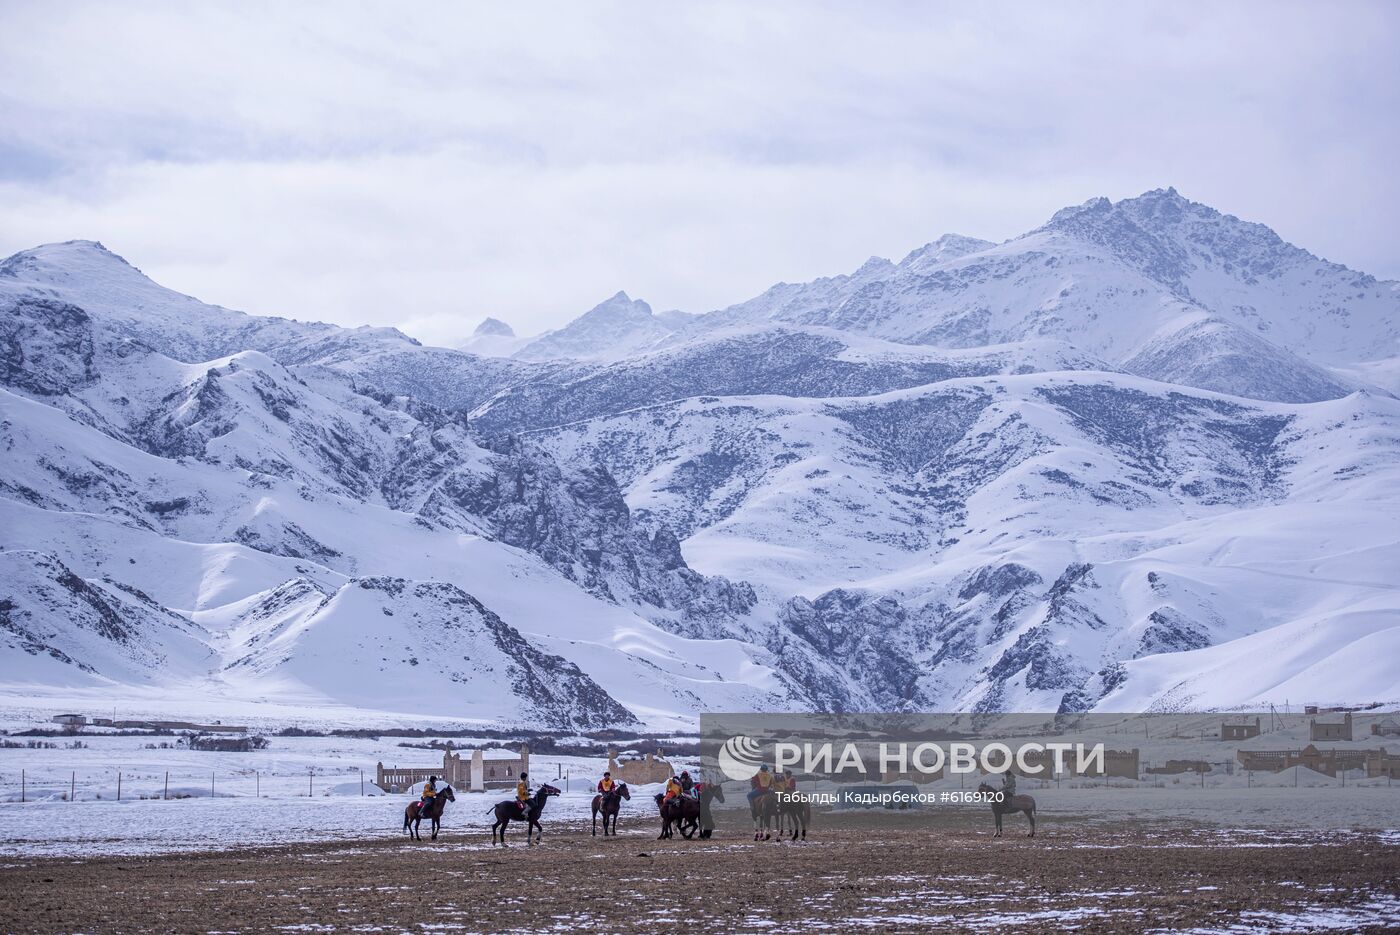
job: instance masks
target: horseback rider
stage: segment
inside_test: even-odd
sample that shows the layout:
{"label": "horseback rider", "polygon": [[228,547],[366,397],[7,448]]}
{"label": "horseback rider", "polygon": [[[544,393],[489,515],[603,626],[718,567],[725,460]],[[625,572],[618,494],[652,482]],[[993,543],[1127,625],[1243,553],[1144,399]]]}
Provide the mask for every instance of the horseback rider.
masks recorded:
{"label": "horseback rider", "polygon": [[786,769],[783,774],[784,789],[788,794],[797,793],[797,780],[791,769]]}
{"label": "horseback rider", "polygon": [[681,794],[694,797],[697,793],[695,791],[695,784],[687,770],[683,771],[680,776]]}
{"label": "horseback rider", "polygon": [[522,772],[517,783],[515,792],[517,807],[521,816],[526,816],[528,809],[528,804],[530,797],[528,781],[528,776],[526,772]]}
{"label": "horseback rider", "polygon": [[438,777],[434,776],[430,776],[429,780],[425,782],[421,793],[419,807],[419,815],[427,814],[437,793],[437,787]]}
{"label": "horseback rider", "polygon": [[1016,778],[1014,772],[1008,769],[1004,775],[1001,789],[1004,803],[1010,804],[1016,794]]}
{"label": "horseback rider", "polygon": [[752,810],[755,800],[772,791],[774,777],[767,764],[762,764],[759,771],[751,780],[751,788],[747,797]]}
{"label": "horseback rider", "polygon": [[771,788],[774,793],[778,795],[780,802],[783,794],[787,791],[786,779],[784,773],[775,771],[773,777]]}
{"label": "horseback rider", "polygon": [[673,800],[681,795],[683,790],[681,781],[679,777],[673,775],[668,781],[666,785],[663,801],[663,806],[670,804]]}
{"label": "horseback rider", "polygon": [[615,781],[611,777],[610,771],[605,771],[601,779],[597,785],[597,792],[602,795],[606,796],[614,792],[616,785]]}

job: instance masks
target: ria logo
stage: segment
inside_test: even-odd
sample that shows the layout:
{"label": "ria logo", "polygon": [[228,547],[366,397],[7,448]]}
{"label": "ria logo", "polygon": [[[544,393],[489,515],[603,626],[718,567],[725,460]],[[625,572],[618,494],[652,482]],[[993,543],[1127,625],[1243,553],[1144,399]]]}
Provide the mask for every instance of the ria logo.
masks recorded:
{"label": "ria logo", "polygon": [[743,782],[751,780],[759,771],[762,762],[760,744],[748,736],[738,735],[729,738],[720,749],[717,756],[718,766],[725,776],[731,780]]}

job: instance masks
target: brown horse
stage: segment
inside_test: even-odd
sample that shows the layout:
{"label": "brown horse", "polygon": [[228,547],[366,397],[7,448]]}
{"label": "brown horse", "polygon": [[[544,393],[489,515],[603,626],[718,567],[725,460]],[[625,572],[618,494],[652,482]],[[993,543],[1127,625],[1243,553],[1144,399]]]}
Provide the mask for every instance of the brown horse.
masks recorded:
{"label": "brown horse", "polygon": [[778,796],[779,828],[779,836],[783,838],[783,829],[782,820],[786,819],[791,832],[789,840],[798,840],[800,830],[801,839],[805,841],[808,825],[811,819],[811,805],[799,792],[794,791],[785,795]]}
{"label": "brown horse", "polygon": [[1009,802],[1003,801],[1002,791],[982,782],[977,789],[979,793],[988,794],[995,821],[996,831],[994,837],[999,837],[1003,835],[1002,823],[1004,814],[1025,813],[1030,823],[1029,837],[1035,837],[1036,821],[1035,817],[1036,805],[1034,798],[1028,795],[1014,795]]}
{"label": "brown horse", "polygon": [[421,840],[418,831],[419,823],[425,818],[431,819],[431,840],[435,840],[438,835],[441,817],[444,813],[446,801],[456,801],[451,785],[445,785],[434,797],[426,808],[422,807],[421,800],[409,803],[405,809],[403,829],[415,840]]}
{"label": "brown horse", "polygon": [[516,800],[507,800],[497,803],[493,808],[495,822],[492,827],[493,847],[496,843],[498,830],[500,844],[506,847],[505,832],[511,820],[527,820],[527,845],[532,845],[537,841],[532,836],[532,830],[538,830],[538,837],[542,838],[542,828],[539,822],[539,818],[549,797],[560,795],[560,789],[548,784],[542,784],[531,799],[527,800],[525,815],[521,814]]}
{"label": "brown horse", "polygon": [[684,838],[691,839],[699,828],[701,812],[701,802],[697,796],[689,795],[676,796],[668,802],[662,793],[657,793],[655,797],[662,822],[662,829],[658,839],[671,839],[675,830],[679,830]]}
{"label": "brown horse", "polygon": [[597,835],[597,822],[600,811],[603,817],[603,832],[605,836],[609,835],[609,820],[611,819],[611,834],[616,835],[616,823],[622,799],[630,800],[630,791],[625,783],[618,783],[610,793],[595,795],[592,801],[593,835]]}
{"label": "brown horse", "polygon": [[769,791],[765,792],[749,801],[755,829],[754,840],[769,840],[772,836],[770,829],[776,826],[778,814],[778,802],[776,793]]}

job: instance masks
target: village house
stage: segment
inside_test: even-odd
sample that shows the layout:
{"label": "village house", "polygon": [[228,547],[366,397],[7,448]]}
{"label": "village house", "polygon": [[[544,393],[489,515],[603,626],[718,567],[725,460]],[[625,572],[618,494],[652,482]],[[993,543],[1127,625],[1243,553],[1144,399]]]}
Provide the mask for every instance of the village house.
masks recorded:
{"label": "village house", "polygon": [[1353,741],[1352,718],[1351,713],[1346,713],[1342,722],[1321,722],[1314,719],[1310,721],[1310,733],[1309,740],[1314,741]]}
{"label": "village house", "polygon": [[1370,727],[1370,732],[1372,736],[1400,736],[1400,722],[1393,718],[1386,718],[1378,722],[1372,723]]}
{"label": "village house", "polygon": [[1259,717],[1255,717],[1252,723],[1247,722],[1236,724],[1222,722],[1220,730],[1220,741],[1240,741],[1249,739],[1261,735],[1261,725]]}

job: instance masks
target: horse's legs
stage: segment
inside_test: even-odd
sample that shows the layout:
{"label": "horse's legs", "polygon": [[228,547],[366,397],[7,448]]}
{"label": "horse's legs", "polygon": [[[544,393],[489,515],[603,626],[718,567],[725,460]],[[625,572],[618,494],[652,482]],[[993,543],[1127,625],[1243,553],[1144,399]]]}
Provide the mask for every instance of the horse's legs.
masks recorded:
{"label": "horse's legs", "polygon": [[1030,828],[1029,837],[1033,838],[1035,835],[1036,824],[1034,812],[1033,810],[1027,810],[1026,813],[1030,823]]}

